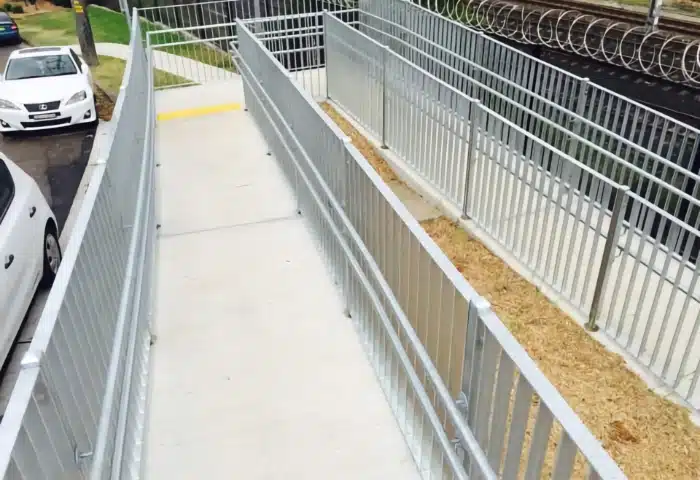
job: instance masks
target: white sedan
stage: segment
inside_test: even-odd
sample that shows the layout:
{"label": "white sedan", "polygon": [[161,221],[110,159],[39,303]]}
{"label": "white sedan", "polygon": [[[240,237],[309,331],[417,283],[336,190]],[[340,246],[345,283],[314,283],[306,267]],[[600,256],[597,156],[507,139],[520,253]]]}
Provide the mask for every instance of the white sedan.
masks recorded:
{"label": "white sedan", "polygon": [[35,181],[19,167],[0,153],[0,366],[4,363],[34,296],[39,286],[48,287],[52,284],[61,262],[61,251],[58,239],[57,222],[51,209]]}
{"label": "white sedan", "polygon": [[11,53],[0,83],[0,133],[55,128],[63,126],[97,122],[97,115],[90,70],[80,57],[69,47],[37,47],[17,50]]}

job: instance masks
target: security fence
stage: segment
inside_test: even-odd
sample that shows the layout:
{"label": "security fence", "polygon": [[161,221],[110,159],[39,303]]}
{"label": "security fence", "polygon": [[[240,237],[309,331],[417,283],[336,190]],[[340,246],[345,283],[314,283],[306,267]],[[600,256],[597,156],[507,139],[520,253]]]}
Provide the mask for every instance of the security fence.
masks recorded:
{"label": "security fence", "polygon": [[[528,478],[580,476],[587,472],[594,478],[625,478],[617,468],[481,297],[473,290],[338,127],[322,111],[314,99],[264,45],[265,38],[255,37],[256,22],[238,22],[239,50],[236,60],[244,80],[247,104],[295,190],[302,214],[310,220],[346,301],[348,309],[424,478],[513,478],[524,471]],[[457,441],[458,451],[448,442],[453,436]]]}
{"label": "security fence", "polygon": [[[700,175],[637,144],[576,113],[574,97],[568,99],[572,105],[560,105],[482,66],[469,58],[478,58],[477,53],[471,52],[468,58],[456,55],[453,50],[420,36],[399,24],[365,12],[361,12],[358,28],[461,92],[478,99],[487,107],[557,149],[568,153],[573,157],[600,172],[615,182],[627,185],[636,193],[695,228],[700,227],[700,200],[696,197],[700,189]],[[576,94],[582,99],[587,95],[589,84],[584,78]],[[524,142],[521,148],[525,156],[531,156],[532,143]],[[482,34],[472,45],[476,52],[486,40]],[[691,258],[696,258],[700,248],[698,244]],[[563,85],[557,85],[552,88],[566,88],[567,76]],[[667,233],[659,231],[662,236]]]}
{"label": "security fence", "polygon": [[621,11],[609,7],[595,8],[563,2],[556,4],[538,2],[525,4],[500,0],[411,0],[445,16],[467,23],[473,28],[526,45],[540,45],[620,66],[630,70],[696,88],[700,85],[697,36],[688,32],[688,27],[676,27],[673,19],[661,17],[653,29],[649,29],[644,23],[644,15]]}
{"label": "security fence", "polygon": [[[603,327],[607,334],[696,409],[700,404],[696,377],[700,360],[699,333],[700,295],[696,283],[698,269],[694,265],[700,240],[699,232],[635,192],[550,145],[394,52],[328,14],[326,18],[326,86],[330,99],[346,111],[425,180],[430,187],[490,237],[533,276],[537,284],[545,286],[557,300],[563,300],[589,319],[589,328]],[[523,144],[531,145],[523,156]]]}
{"label": "security fence", "polygon": [[[600,152],[574,144],[562,149],[618,182],[629,186],[637,193],[696,228],[700,225],[700,209],[692,201],[700,196],[700,183],[697,173],[700,169],[700,137],[697,130],[629,99],[532,57],[455,21],[450,20],[408,1],[390,0],[383,2],[359,0],[359,29],[460,90],[464,85],[459,76],[446,77],[444,64],[479,81],[486,80],[482,69],[490,70],[497,80],[492,86],[505,95],[513,97],[529,109],[566,128],[627,162],[625,169],[602,158]],[[529,127],[541,138],[556,137],[557,131],[522,117],[529,122]],[[503,102],[500,98],[489,102],[492,107]],[[667,187],[659,184],[654,178],[659,178]],[[533,92],[524,97],[522,92]],[[513,85],[521,87],[514,92]],[[470,66],[463,58],[474,64]]]}
{"label": "security fence", "polygon": [[132,26],[131,49],[119,97],[113,115],[114,130],[111,150],[95,167],[59,271],[30,346],[22,361],[20,374],[0,426],[0,473],[4,478],[33,480],[54,478],[127,479],[140,477],[150,344],[149,326],[152,309],[156,230],[153,189],[153,97],[149,86],[152,79],[145,51],[141,44],[139,27],[136,22]]}
{"label": "security fence", "polygon": [[[470,28],[406,0],[372,1],[368,0],[215,0],[182,4],[176,3],[154,6],[139,2],[139,13],[145,21],[144,29],[177,29],[198,27],[186,34],[205,40],[211,39],[220,50],[227,52],[230,46],[224,42],[215,41],[217,37],[236,37],[234,19],[268,18],[268,29],[289,34],[277,42],[277,48],[296,53],[295,64],[285,64],[289,69],[316,68],[306,49],[322,54],[321,10],[348,13],[344,20],[355,14],[363,31],[449,83],[440,74],[420,62],[431,57],[520,102],[527,108],[571,130],[584,138],[691,196],[698,196],[700,189],[696,173],[700,168],[700,138],[697,130],[629,99],[532,57]],[[622,181],[635,171],[623,174],[613,167],[605,165],[601,171],[620,183],[640,182],[640,195],[653,188],[647,177]],[[594,156],[589,165],[599,163],[593,151],[577,156],[580,160]],[[475,70],[466,67],[465,60],[481,67]],[[387,42],[387,35],[397,39],[396,43]],[[683,218],[688,207],[681,206]],[[545,129],[541,136],[552,136]],[[655,155],[667,161],[660,163]],[[161,43],[173,43],[171,38]],[[486,79],[496,79],[494,84]],[[694,220],[698,213],[691,213]]]}
{"label": "security fence", "polygon": [[[380,2],[369,0],[358,0],[360,15],[364,12],[389,21],[414,33],[411,37],[403,34],[405,41],[414,42],[417,37],[421,37],[460,56],[466,57],[491,71],[532,91],[542,97],[552,101],[609,130],[683,167],[696,171],[700,169],[698,149],[700,138],[697,130],[629,99],[539,60],[472,29],[465,25],[441,16],[409,1],[391,0]],[[431,46],[427,53],[448,62],[450,55]],[[361,23],[382,29],[382,25],[370,19],[360,19]],[[420,49],[427,44],[412,44]]]}

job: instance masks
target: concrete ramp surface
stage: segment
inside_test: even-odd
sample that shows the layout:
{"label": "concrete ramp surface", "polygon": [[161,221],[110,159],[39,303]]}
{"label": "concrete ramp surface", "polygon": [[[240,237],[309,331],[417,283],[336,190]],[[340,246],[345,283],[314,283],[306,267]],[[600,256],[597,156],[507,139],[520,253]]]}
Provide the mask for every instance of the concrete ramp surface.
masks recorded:
{"label": "concrete ramp surface", "polygon": [[[241,109],[162,120],[156,126],[162,226],[159,241],[159,258],[156,330],[158,339],[154,347],[147,473],[152,479],[234,478],[278,479],[404,479],[419,478],[413,460],[349,320],[343,314],[343,306],[303,218],[296,214],[296,202],[250,115]],[[172,113],[167,99],[182,92],[159,92],[159,111]]]}

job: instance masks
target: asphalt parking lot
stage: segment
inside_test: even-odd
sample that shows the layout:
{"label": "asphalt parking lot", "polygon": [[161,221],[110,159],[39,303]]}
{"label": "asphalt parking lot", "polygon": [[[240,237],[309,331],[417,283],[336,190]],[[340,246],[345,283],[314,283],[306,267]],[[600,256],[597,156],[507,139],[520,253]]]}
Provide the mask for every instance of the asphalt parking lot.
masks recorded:
{"label": "asphalt parking lot", "polygon": [[[73,129],[47,130],[38,132],[17,134],[11,137],[0,136],[0,150],[32,177],[36,181],[56,215],[60,232],[62,233],[91,152],[95,134],[95,128],[82,127]],[[18,373],[21,359],[32,338],[48,292],[38,292],[16,339],[15,346],[0,373],[0,417],[4,412]],[[4,69],[8,57],[13,50],[23,46],[0,46],[0,72]],[[67,240],[63,234],[60,244],[65,247]]]}

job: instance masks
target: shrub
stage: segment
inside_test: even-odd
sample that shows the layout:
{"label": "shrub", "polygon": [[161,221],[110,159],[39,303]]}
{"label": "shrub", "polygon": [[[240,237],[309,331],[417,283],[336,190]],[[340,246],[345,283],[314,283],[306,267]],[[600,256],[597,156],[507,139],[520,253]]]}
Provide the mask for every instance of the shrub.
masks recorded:
{"label": "shrub", "polygon": [[11,12],[13,5],[9,3],[5,3],[2,8],[3,8],[3,10],[7,12]]}
{"label": "shrub", "polygon": [[24,13],[24,9],[22,5],[17,4],[13,4],[12,6],[11,4],[11,13],[20,14]]}

